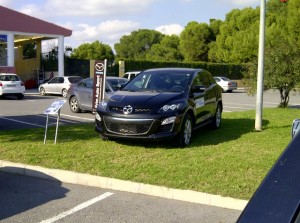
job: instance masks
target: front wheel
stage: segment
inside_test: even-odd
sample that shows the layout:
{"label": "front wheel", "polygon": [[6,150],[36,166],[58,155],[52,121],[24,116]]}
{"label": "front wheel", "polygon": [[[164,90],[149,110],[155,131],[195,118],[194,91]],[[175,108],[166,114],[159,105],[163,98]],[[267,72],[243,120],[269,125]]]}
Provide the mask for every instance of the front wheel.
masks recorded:
{"label": "front wheel", "polygon": [[101,133],[99,133],[99,138],[104,141],[108,141],[109,139],[110,138],[106,136]]}
{"label": "front wheel", "polygon": [[190,115],[187,114],[184,119],[179,133],[176,138],[176,144],[180,147],[184,147],[190,144],[190,143],[192,136],[192,120],[190,116]]}

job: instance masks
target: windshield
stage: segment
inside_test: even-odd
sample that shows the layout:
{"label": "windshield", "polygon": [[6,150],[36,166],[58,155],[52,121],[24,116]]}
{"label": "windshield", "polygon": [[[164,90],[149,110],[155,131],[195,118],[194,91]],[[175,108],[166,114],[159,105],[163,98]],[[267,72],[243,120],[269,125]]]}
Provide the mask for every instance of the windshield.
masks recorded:
{"label": "windshield", "polygon": [[141,73],[135,78],[126,85],[122,90],[129,91],[149,91],[170,92],[182,92],[186,90],[188,83],[192,76],[192,74],[186,71],[182,70],[177,70],[153,71],[149,70],[151,71],[146,71]]}

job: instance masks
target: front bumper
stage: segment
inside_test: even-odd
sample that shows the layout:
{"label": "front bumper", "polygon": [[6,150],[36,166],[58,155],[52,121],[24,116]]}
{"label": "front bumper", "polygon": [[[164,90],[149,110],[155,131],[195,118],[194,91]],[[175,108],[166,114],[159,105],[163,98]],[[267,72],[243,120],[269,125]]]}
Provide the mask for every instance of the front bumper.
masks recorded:
{"label": "front bumper", "polygon": [[162,125],[162,121],[168,117],[150,118],[124,118],[108,116],[101,116],[101,121],[96,119],[96,123],[95,130],[102,135],[110,138],[129,139],[151,140],[155,140],[171,138],[175,137],[180,130],[181,116],[176,116],[174,122],[167,124]]}

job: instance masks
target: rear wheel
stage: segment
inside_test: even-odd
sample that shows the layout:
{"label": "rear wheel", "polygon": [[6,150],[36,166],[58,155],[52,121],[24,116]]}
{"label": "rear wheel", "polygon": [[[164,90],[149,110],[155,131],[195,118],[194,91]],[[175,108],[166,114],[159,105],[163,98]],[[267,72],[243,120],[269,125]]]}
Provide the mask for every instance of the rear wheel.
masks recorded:
{"label": "rear wheel", "polygon": [[74,97],[71,97],[70,102],[69,100],[70,109],[72,112],[77,113],[81,112],[81,108],[80,110],[78,99],[77,100],[76,96],[72,96]]}
{"label": "rear wheel", "polygon": [[218,129],[220,127],[222,116],[222,109],[220,104],[219,103],[216,109],[216,112],[214,116],[213,121],[211,125],[213,129]]}
{"label": "rear wheel", "polygon": [[40,89],[40,93],[41,95],[45,95],[46,93],[44,88],[42,86]]}
{"label": "rear wheel", "polygon": [[62,91],[62,95],[63,97],[67,97],[67,89],[63,89]]}
{"label": "rear wheel", "polygon": [[23,99],[24,97],[24,95],[22,94],[18,94],[17,97],[19,99]]}
{"label": "rear wheel", "polygon": [[192,136],[192,120],[190,116],[190,115],[187,114],[184,119],[179,133],[176,138],[176,144],[180,147],[184,147],[190,144],[190,143]]}

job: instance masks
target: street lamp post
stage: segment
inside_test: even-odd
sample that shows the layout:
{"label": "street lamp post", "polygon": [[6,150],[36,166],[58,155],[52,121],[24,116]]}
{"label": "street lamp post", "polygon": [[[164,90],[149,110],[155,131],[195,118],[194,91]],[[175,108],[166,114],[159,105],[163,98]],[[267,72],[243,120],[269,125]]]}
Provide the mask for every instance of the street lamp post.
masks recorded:
{"label": "street lamp post", "polygon": [[263,86],[264,66],[264,55],[265,35],[265,20],[266,4],[266,0],[261,0],[260,13],[260,22],[259,43],[259,47],[258,62],[257,83],[257,90],[256,109],[255,128],[258,132],[262,130],[262,120],[263,100]]}

